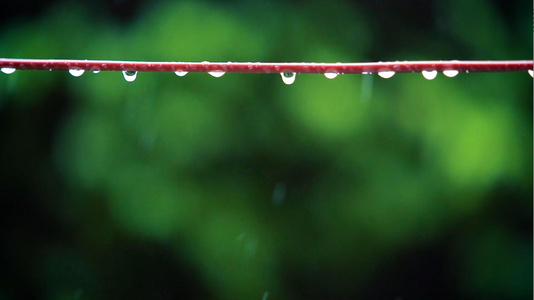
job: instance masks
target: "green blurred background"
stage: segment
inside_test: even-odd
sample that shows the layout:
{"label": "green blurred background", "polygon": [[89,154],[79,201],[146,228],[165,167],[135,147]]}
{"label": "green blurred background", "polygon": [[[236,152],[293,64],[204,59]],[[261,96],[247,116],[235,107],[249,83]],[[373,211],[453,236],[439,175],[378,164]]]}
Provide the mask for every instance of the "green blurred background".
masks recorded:
{"label": "green blurred background", "polygon": [[[221,78],[195,72],[182,78],[170,73],[139,73],[135,82],[127,83],[120,72],[86,73],[77,79],[64,71],[18,71],[11,75],[0,74],[0,299],[531,299],[533,276],[532,209],[533,151],[532,78],[526,73],[474,73],[426,80],[419,74],[398,74],[387,80],[374,75],[341,75],[332,81],[319,74],[299,74],[294,85],[285,85],[278,74],[227,74]],[[355,62],[402,60],[483,60],[532,59],[532,1],[312,1],[33,1],[3,2],[0,29],[0,57],[182,61]]]}

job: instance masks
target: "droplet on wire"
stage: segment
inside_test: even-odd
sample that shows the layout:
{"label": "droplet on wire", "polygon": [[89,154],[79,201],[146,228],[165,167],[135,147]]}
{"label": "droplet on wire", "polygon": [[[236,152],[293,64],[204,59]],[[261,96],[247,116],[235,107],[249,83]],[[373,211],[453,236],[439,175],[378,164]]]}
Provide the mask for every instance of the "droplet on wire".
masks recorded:
{"label": "droplet on wire", "polygon": [[86,70],[80,69],[69,69],[69,72],[72,76],[77,77],[81,76],[85,71]]}
{"label": "droplet on wire", "polygon": [[2,67],[0,70],[2,72],[6,74],[11,74],[15,72],[16,70],[16,68],[8,67]]}
{"label": "droplet on wire", "polygon": [[529,73],[531,77],[534,77],[534,71],[532,70],[528,70],[528,74]]}
{"label": "droplet on wire", "polygon": [[324,73],[325,77],[329,79],[333,79],[337,77],[338,75],[338,73],[332,72],[326,72],[328,73]]}
{"label": "droplet on wire", "polygon": [[217,78],[222,76],[226,73],[223,71],[209,71],[208,73],[212,76]]}
{"label": "droplet on wire", "polygon": [[378,75],[383,78],[386,79],[393,77],[395,74],[395,72],[393,71],[381,71],[377,73],[379,74]]}
{"label": "droplet on wire", "polygon": [[186,71],[175,71],[175,74],[180,77],[181,77],[185,76],[188,72]]}
{"label": "droplet on wire", "polygon": [[459,71],[455,70],[444,70],[443,73],[445,76],[450,77],[451,77],[451,78],[456,76],[457,74],[458,76]]}
{"label": "droplet on wire", "polygon": [[422,74],[425,79],[429,80],[433,80],[437,76],[437,72],[436,70],[428,71],[424,70],[423,72],[422,70]]}
{"label": "droplet on wire", "polygon": [[93,70],[94,75],[95,74],[97,74],[101,71],[99,70]]}
{"label": "droplet on wire", "polygon": [[132,82],[136,79],[137,75],[137,71],[124,71],[122,72],[124,76],[124,77],[127,82]]}
{"label": "droplet on wire", "polygon": [[289,72],[284,72],[286,73],[280,73],[283,81],[285,84],[289,85],[293,84],[296,78],[296,74],[294,71],[293,73]]}

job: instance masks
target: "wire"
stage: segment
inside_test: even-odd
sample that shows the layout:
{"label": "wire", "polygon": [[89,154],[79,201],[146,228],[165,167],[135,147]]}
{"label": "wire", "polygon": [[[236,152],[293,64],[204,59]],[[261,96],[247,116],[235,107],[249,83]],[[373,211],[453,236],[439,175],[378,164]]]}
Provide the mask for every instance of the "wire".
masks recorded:
{"label": "wire", "polygon": [[479,72],[508,72],[529,71],[533,70],[533,61],[527,60],[492,61],[407,61],[385,62],[351,63],[287,63],[233,62],[154,62],[132,61],[90,60],[48,59],[22,59],[0,58],[0,68],[7,70],[70,70],[74,69],[94,71],[125,71],[148,72],[211,72],[215,71],[233,73],[317,73],[322,74],[326,73],[345,74],[353,73],[360,74],[375,73],[392,71],[396,73],[409,72],[438,71]]}

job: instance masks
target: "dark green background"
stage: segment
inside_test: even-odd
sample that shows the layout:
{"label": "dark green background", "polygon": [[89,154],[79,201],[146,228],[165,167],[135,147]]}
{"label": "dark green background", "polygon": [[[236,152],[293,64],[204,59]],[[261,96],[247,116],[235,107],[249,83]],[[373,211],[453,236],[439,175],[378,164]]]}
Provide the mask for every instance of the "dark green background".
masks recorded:
{"label": "dark green background", "polygon": [[[426,80],[419,74],[398,74],[387,80],[374,75],[341,75],[332,81],[319,74],[298,74],[294,85],[283,85],[279,74],[228,74],[218,79],[198,72],[181,78],[171,73],[139,73],[136,81],[128,84],[119,72],[86,73],[77,79],[64,71],[18,71],[11,75],[0,74],[0,299],[292,299],[532,299],[532,152],[532,78],[526,73],[472,73]],[[195,1],[183,2],[161,1],[3,1],[0,29],[0,57],[144,60],[171,61],[354,62],[405,60],[487,60],[532,59],[532,1],[366,1]]]}

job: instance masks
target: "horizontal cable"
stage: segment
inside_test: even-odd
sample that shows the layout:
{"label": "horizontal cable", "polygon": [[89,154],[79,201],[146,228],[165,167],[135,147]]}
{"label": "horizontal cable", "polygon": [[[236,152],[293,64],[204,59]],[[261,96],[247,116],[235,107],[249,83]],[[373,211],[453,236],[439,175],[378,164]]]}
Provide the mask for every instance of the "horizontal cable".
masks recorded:
{"label": "horizontal cable", "polygon": [[363,63],[287,63],[235,62],[156,62],[130,61],[92,60],[50,59],[22,59],[0,58],[0,68],[6,68],[20,70],[67,70],[76,69],[92,71],[127,71],[150,72],[210,72],[219,71],[231,73],[315,73],[323,74],[328,73],[348,74],[350,73],[361,74],[391,71],[398,73],[405,72],[440,71],[454,70],[460,72],[508,72],[527,71],[533,69],[533,60],[487,61],[406,61]]}

